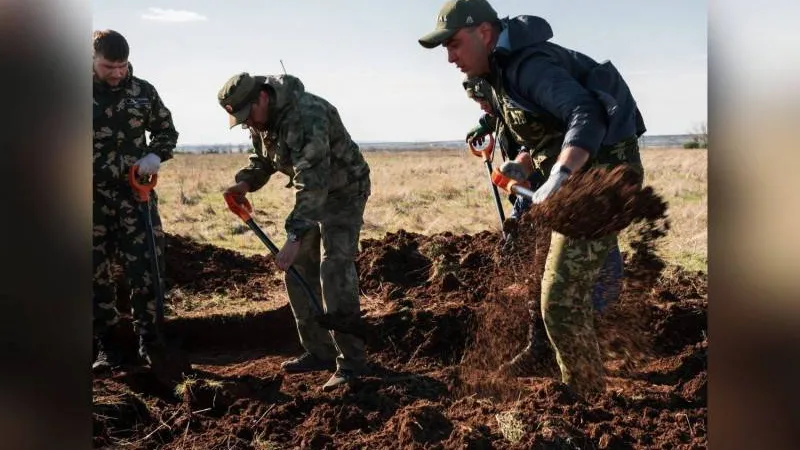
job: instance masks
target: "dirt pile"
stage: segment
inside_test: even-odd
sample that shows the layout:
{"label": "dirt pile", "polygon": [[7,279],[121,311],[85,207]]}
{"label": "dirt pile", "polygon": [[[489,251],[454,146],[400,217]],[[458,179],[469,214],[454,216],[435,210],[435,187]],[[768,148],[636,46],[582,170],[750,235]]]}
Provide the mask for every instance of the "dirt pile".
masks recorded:
{"label": "dirt pile", "polygon": [[[210,347],[198,347],[191,355],[195,370],[188,391],[156,385],[146,373],[132,369],[94,380],[95,446],[139,448],[298,448],[321,449],[392,448],[706,448],[707,341],[706,337],[707,281],[704,274],[663,269],[663,263],[652,255],[652,238],[665,230],[664,220],[657,215],[638,224],[640,241],[626,257],[626,279],[621,298],[595,319],[608,377],[608,392],[590,402],[578,398],[560,382],[554,361],[545,361],[532,378],[503,378],[493,371],[524,345],[531,320],[528,303],[537,301],[550,229],[527,220],[520,223],[520,238],[513,252],[500,253],[499,233],[420,235],[399,230],[380,240],[365,240],[357,262],[369,331],[367,345],[374,371],[349,388],[329,394],[318,390],[330,373],[279,375],[285,349],[276,344],[293,326],[287,313],[267,319],[256,331],[264,337],[262,346],[245,349],[210,345],[218,329],[186,329],[186,333],[204,333]],[[173,288],[202,291],[231,288],[229,273],[239,271],[249,278],[275,271],[268,259],[226,257],[224,251],[181,241],[171,247],[186,252],[167,267],[181,266],[182,273],[171,275]],[[214,264],[186,264],[189,258],[203,263],[207,256]]]}
{"label": "dirt pile", "polygon": [[167,289],[178,288],[188,294],[227,294],[231,292],[257,300],[263,297],[265,292],[280,286],[280,280],[276,283],[272,274],[276,269],[273,258],[269,256],[256,255],[248,257],[236,252],[206,244],[201,244],[182,236],[167,234],[165,254],[166,269],[165,284]]}

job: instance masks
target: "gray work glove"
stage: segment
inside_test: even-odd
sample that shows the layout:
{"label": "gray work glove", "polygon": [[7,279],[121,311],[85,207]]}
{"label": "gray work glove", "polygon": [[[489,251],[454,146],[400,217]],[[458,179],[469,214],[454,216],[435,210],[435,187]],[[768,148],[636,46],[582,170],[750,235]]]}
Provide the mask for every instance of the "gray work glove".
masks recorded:
{"label": "gray work glove", "polygon": [[571,175],[571,170],[559,163],[555,163],[552,169],[549,177],[541,187],[535,191],[531,199],[532,203],[537,204],[542,202],[548,198],[558,190],[566,179]]}
{"label": "gray work glove", "polygon": [[160,157],[153,153],[148,153],[147,155],[140,159],[134,164],[138,166],[138,173],[141,175],[152,175],[157,174],[160,167],[160,163],[161,161]]}

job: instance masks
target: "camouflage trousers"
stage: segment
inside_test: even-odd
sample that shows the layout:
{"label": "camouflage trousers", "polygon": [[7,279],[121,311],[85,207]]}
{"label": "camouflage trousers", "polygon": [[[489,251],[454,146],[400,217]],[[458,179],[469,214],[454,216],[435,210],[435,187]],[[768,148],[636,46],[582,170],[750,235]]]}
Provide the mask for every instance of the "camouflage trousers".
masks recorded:
{"label": "camouflage trousers", "polygon": [[[325,208],[325,217],[318,226],[309,230],[302,238],[301,245],[294,266],[307,282],[318,298],[322,301],[325,312],[342,316],[345,320],[360,317],[360,305],[357,272],[355,262],[366,203],[370,194],[370,180],[366,179],[329,196]],[[301,285],[286,272],[285,281],[291,306],[296,322],[301,345],[310,353],[322,359],[331,360],[335,359],[339,368],[361,371],[366,368],[365,342],[355,336],[334,331],[332,340],[330,332],[322,327],[313,319],[314,311]]]}
{"label": "camouflage trousers", "polygon": [[582,394],[601,392],[604,388],[603,364],[594,327],[594,310],[591,299],[591,291],[609,252],[617,243],[617,235],[610,235],[597,240],[573,239],[553,231],[542,282],[541,312],[547,334],[555,352],[557,362],[560,368],[563,382]]}
{"label": "camouflage trousers", "polygon": [[[618,246],[617,233],[592,240],[571,238],[553,231],[542,280],[541,311],[547,334],[555,352],[563,382],[583,396],[602,392],[605,388],[604,367],[594,325],[593,287],[599,277],[609,277],[600,270],[610,258],[621,258],[613,253]],[[592,166],[607,168],[622,164],[630,165],[643,173],[637,140],[634,138],[605,149],[604,156],[592,162]]]}
{"label": "camouflage trousers", "polygon": [[[134,330],[140,335],[151,337],[154,333],[154,322],[156,305],[153,287],[154,277],[151,268],[150,256],[146,239],[146,227],[139,203],[135,201],[131,189],[126,186],[106,188],[95,186],[93,198],[93,326],[95,335],[101,335],[118,322],[119,314],[115,304],[116,300],[116,288],[112,274],[112,263],[117,262],[122,268],[126,279],[130,287]],[[157,195],[152,190],[150,204],[153,227],[155,234],[161,274],[165,269],[164,255],[165,238],[157,208]]]}

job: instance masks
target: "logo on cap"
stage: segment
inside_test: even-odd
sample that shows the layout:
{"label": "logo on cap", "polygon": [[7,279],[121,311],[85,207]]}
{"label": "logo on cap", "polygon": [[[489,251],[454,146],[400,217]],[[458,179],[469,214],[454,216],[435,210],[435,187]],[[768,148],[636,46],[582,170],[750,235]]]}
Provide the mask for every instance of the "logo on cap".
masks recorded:
{"label": "logo on cap", "polygon": [[468,16],[466,19],[465,23],[468,24],[472,24],[474,22],[472,16]]}

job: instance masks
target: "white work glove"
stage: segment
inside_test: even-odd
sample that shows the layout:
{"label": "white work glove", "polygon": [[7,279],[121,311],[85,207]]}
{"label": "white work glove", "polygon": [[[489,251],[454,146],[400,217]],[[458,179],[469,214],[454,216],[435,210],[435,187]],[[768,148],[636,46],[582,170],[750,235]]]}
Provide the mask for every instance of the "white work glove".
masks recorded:
{"label": "white work glove", "polygon": [[543,185],[533,193],[531,200],[533,204],[538,204],[544,201],[559,189],[564,181],[571,175],[571,171],[560,163],[556,163],[552,168],[549,177]]}
{"label": "white work glove", "polygon": [[136,162],[136,164],[139,168],[138,169],[138,173],[142,175],[152,175],[157,173],[160,167],[160,163],[161,161],[159,157],[153,153],[148,153],[148,154]]}

